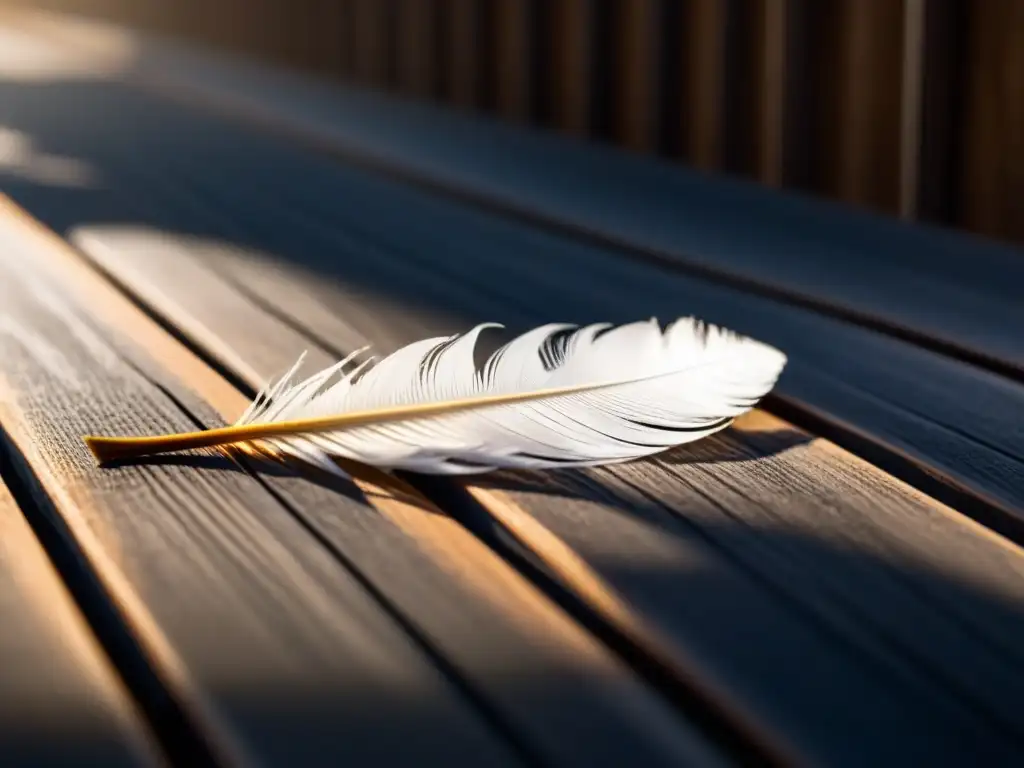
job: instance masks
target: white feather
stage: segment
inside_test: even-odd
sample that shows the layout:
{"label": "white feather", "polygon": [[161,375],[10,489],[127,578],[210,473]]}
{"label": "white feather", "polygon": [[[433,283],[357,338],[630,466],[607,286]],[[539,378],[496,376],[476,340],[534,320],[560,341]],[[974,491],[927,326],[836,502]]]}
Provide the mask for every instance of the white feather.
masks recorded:
{"label": "white feather", "polygon": [[663,331],[656,320],[615,327],[548,324],[525,333],[495,352],[478,372],[473,353],[481,332],[493,325],[481,325],[464,335],[426,339],[406,346],[373,365],[370,360],[351,368],[355,355],[296,384],[290,383],[300,363],[262,392],[236,424],[240,426],[335,416],[341,413],[489,395],[499,395],[590,384],[600,388],[521,402],[339,430],[262,438],[260,445],[339,473],[330,457],[341,457],[384,468],[440,474],[470,474],[494,469],[581,466],[620,462],[652,454],[714,433],[754,406],[773,387],[787,360],[784,354],[770,346],[691,318],[682,318]]}

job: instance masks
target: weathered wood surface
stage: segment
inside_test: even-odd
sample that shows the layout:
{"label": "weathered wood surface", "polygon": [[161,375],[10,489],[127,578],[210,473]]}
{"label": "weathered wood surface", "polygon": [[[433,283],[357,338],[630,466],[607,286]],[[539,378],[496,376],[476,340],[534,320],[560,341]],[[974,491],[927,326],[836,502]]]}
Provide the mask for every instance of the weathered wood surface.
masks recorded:
{"label": "weathered wood surface", "polygon": [[[11,329],[3,338],[7,377],[2,417],[17,445],[62,501],[59,510],[171,689],[191,705],[196,727],[209,730],[217,748],[239,750],[265,764],[395,763],[510,764],[540,760],[561,765],[621,764],[624,755],[641,756],[645,764],[712,763],[701,740],[619,662],[485,547],[416,496],[390,497],[382,490],[366,500],[355,487],[332,488],[274,473],[256,478],[232,463],[209,456],[97,471],[80,442],[81,434],[149,432],[153,427],[184,430],[194,423],[212,424],[241,411],[246,401],[169,337],[76,258],[45,255],[53,242],[12,242],[0,266]],[[15,268],[33,246],[37,263],[50,260],[69,293],[50,287],[32,271]],[[191,392],[196,390],[218,406],[215,414]],[[167,370],[188,380],[186,389]]]}
{"label": "weathered wood surface", "polygon": [[[690,670],[794,750],[822,762],[955,764],[987,751],[997,761],[1017,752],[1023,726],[1016,703],[1023,689],[1018,638],[1024,630],[1024,562],[1017,548],[834,447],[765,416],[714,440],[655,462],[600,472],[499,476],[472,492],[508,523],[523,509],[545,527],[538,535],[519,531],[533,547],[549,531],[581,560],[571,574],[555,555],[548,558],[578,590],[589,583],[606,619],[629,625],[683,670]],[[38,95],[38,107],[7,98],[5,116],[61,151],[90,159],[104,172],[101,191],[75,193],[12,180],[3,186],[44,220],[70,236],[159,314],[245,380],[279,370],[305,345],[314,348],[313,362],[367,338],[384,347],[482,319],[501,320],[514,327],[550,320],[553,312],[573,320],[635,318],[638,308],[661,315],[726,306],[717,319],[761,306],[745,323],[763,338],[793,315],[793,341],[809,334],[797,311],[616,260],[604,253],[523,229],[217,123],[110,86],[62,90],[60,103]],[[898,342],[834,324],[861,346],[850,354],[864,367]],[[953,377],[958,369],[933,355],[925,378]],[[817,367],[818,358],[796,348],[795,369]],[[52,119],[62,107],[79,116],[73,127]],[[973,373],[959,380],[990,386]],[[914,354],[903,344],[891,354]]]}
{"label": "weathered wood surface", "polygon": [[[97,85],[76,89],[48,85],[51,95],[8,84],[0,114],[6,124],[34,138],[44,150],[150,179],[190,206],[202,207],[210,194],[205,188],[248,178],[264,185],[281,178],[280,201],[293,200],[295,205],[279,206],[277,197],[252,200],[244,215],[258,225],[254,235],[243,227],[233,237],[260,247],[271,247],[308,272],[324,268],[356,291],[390,280],[387,300],[400,314],[411,306],[452,317],[450,292],[491,296],[515,304],[534,302],[558,307],[558,316],[570,320],[629,320],[654,314],[663,318],[692,312],[762,338],[784,349],[792,360],[777,391],[836,420],[855,426],[887,451],[907,457],[1001,512],[1001,528],[1020,537],[1024,490],[1024,436],[1021,421],[1007,416],[1022,411],[1024,386],[877,333],[800,309],[692,278],[658,272],[621,259],[616,254],[553,237],[351,170],[336,170],[306,152],[282,150],[280,142],[253,136],[244,152],[232,150],[233,134],[202,121],[176,124],[173,133],[163,127],[177,113],[158,100],[139,95],[130,98]],[[319,252],[297,245],[286,229],[295,221],[330,219],[354,233],[394,216],[402,211],[402,233],[387,225],[372,237],[385,243],[408,236],[420,244],[409,257],[424,279],[390,278],[395,270],[388,262],[333,261],[322,254],[345,247],[346,241],[330,233]],[[12,177],[7,185],[56,227],[66,230],[84,221],[109,221],[118,211],[103,211],[102,192],[55,190]],[[141,218],[174,229],[174,213],[159,211]],[[61,209],[68,196],[82,198],[81,206],[97,207],[95,216],[81,208]],[[118,129],[103,117],[119,109],[130,115]],[[178,167],[190,169],[181,188],[168,181]],[[242,180],[228,194],[241,199],[252,196]],[[499,317],[488,311],[487,319],[514,320],[507,310]],[[343,322],[360,309],[350,302]],[[225,158],[210,165],[204,153]],[[127,159],[125,145],[134,145],[136,154]],[[351,338],[335,338],[336,343],[348,347]],[[194,225],[185,220],[184,231],[194,231]]]}
{"label": "weathered wood surface", "polygon": [[[960,234],[919,227],[797,196],[777,194],[745,183],[696,174],[668,164],[509,125],[484,124],[471,116],[319,83],[204,56],[184,48],[158,45],[132,32],[136,56],[127,66],[134,78],[181,98],[203,101],[210,108],[260,121],[305,141],[384,164],[543,221],[657,255],[660,259],[812,305],[827,313],[849,314],[931,342],[1024,378],[1024,342],[1016,331],[1024,322],[1024,308],[1016,288],[1024,279],[1024,262],[1018,250]],[[62,42],[95,49],[88,27],[69,29],[54,21]]]}
{"label": "weathered wood surface", "polygon": [[[977,332],[969,342],[978,353],[1000,355],[985,345],[1018,345],[1022,304],[1013,297],[1024,263],[1014,252],[892,223],[697,177],[591,148],[552,144],[553,139],[472,122],[434,110],[393,103],[376,96],[344,95],[274,76],[246,77],[244,71],[182,54],[154,54],[162,71],[186,81],[230,84],[236,95],[250,93],[264,106],[247,114],[274,122],[287,110],[290,119],[305,115],[318,124],[323,144],[333,146],[354,131],[369,142],[347,144],[365,155],[381,154],[406,167],[433,168],[434,179],[476,188],[537,173],[538,195],[557,195],[564,205],[590,194],[627,194],[631,199],[602,210],[602,226],[624,214],[645,215],[653,209],[639,198],[662,183],[688,190],[682,198],[656,193],[676,207],[671,227],[699,228],[724,258],[750,257],[760,269],[785,273],[793,253],[816,259],[815,278],[827,291],[851,289],[882,297],[891,312],[917,307],[938,323],[971,325]],[[691,311],[765,339],[786,350],[793,362],[776,391],[795,400],[815,418],[824,416],[834,438],[857,450],[867,450],[888,469],[1015,538],[1024,540],[1024,481],[1021,464],[1024,441],[1020,420],[1005,417],[1020,410],[1024,385],[946,359],[934,352],[804,310],[706,282],[665,274],[657,282],[630,276],[643,272],[610,252],[557,240],[558,263],[593,296],[601,290],[602,320]],[[468,280],[497,262],[503,270],[530,269],[518,253],[552,241],[513,226],[500,251],[470,252],[474,271],[459,270]],[[430,215],[405,221],[432,236],[452,230],[433,225],[433,218],[452,208],[440,200],[427,202]],[[552,174],[589,172],[602,168],[600,183],[562,184]],[[567,319],[586,318],[593,300],[574,301],[561,301]],[[331,216],[361,217],[359,196]],[[667,232],[666,223],[651,222],[644,236]],[[333,204],[324,193],[313,192],[319,210]],[[518,157],[502,172],[487,163]],[[409,130],[403,145],[392,133],[400,124]],[[329,187],[339,198],[351,192],[337,183]],[[444,249],[465,248],[460,240],[443,242]],[[870,270],[851,282],[848,269]],[[65,33],[61,41],[80,40],[86,35]],[[744,226],[732,223],[736,211],[743,211]],[[1013,366],[1013,353],[1008,352],[999,363]],[[551,150],[541,163],[538,146]],[[437,303],[414,293],[421,305]],[[381,204],[370,200],[364,204],[379,212]],[[193,95],[210,86],[195,84]]]}
{"label": "weathered wood surface", "polygon": [[14,768],[53,768],[89,764],[116,767],[161,764],[152,742],[120,681],[26,520],[7,487],[0,481],[0,686],[0,764]]}
{"label": "weathered wood surface", "polygon": [[[33,256],[30,245],[7,242],[4,255],[2,288],[7,328],[2,338],[4,366],[2,422],[56,504],[58,512],[172,691],[189,700],[219,749],[278,765],[297,759],[334,765],[339,760],[438,761],[441,765],[469,752],[483,760],[513,763],[507,749],[452,685],[344,567],[313,537],[263,483],[231,463],[209,454],[189,463],[97,470],[80,439],[90,432],[146,433],[158,424],[174,429],[189,429],[209,411],[123,339],[108,339],[94,328],[85,309],[17,266]],[[367,516],[366,507],[338,493],[330,505],[337,516]]]}

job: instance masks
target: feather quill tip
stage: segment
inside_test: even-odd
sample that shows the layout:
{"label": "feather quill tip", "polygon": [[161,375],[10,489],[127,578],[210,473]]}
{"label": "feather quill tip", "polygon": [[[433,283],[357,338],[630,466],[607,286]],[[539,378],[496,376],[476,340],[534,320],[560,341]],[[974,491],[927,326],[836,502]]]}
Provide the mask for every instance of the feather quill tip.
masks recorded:
{"label": "feather quill tip", "polygon": [[82,439],[93,456],[98,466],[102,466],[123,457],[123,443],[115,438],[109,438],[94,436],[86,436]]}
{"label": "feather quill tip", "polygon": [[86,436],[82,439],[94,458],[98,466],[104,466],[118,461],[161,452],[159,440],[152,438],[126,438],[91,436]]}

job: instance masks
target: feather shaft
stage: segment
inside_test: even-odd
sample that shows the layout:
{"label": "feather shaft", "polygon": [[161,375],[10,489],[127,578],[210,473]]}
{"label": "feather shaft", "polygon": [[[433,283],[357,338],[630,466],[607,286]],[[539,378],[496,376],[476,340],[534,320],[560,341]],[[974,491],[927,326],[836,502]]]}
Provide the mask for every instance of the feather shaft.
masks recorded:
{"label": "feather shaft", "polygon": [[[99,465],[115,461],[206,447],[227,446],[265,438],[340,431],[369,425],[410,420],[529,401],[561,397],[583,392],[618,387],[634,380],[541,389],[517,393],[481,396],[343,413],[334,416],[265,423],[236,425],[191,432],[139,437],[118,437],[84,436],[84,441]],[[660,377],[646,377],[636,381]]]}

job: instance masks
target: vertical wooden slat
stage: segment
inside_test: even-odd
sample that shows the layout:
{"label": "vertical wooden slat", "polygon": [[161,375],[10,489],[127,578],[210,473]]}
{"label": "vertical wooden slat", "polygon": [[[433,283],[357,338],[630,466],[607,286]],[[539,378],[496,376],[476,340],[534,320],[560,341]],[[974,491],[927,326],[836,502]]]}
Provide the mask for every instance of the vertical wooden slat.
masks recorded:
{"label": "vertical wooden slat", "polygon": [[554,115],[553,80],[555,72],[553,42],[553,28],[556,6],[551,0],[533,0],[529,32],[531,43],[530,47],[531,75],[530,89],[532,96],[532,121],[539,126],[550,127],[555,124]]}
{"label": "vertical wooden slat", "polygon": [[681,88],[680,127],[683,137],[681,145],[683,158],[690,164],[704,170],[713,170],[719,167],[723,159],[725,130],[726,36],[728,28],[729,0],[688,0],[681,16],[680,44]]}
{"label": "vertical wooden slat", "polygon": [[482,53],[482,10],[480,0],[446,0],[443,12],[447,45],[444,79],[446,97],[452,103],[465,108],[477,107],[481,100],[483,80],[481,63]]}
{"label": "vertical wooden slat", "polygon": [[289,65],[307,70],[316,71],[319,65],[319,49],[322,45],[323,23],[318,19],[321,0],[293,0],[292,4],[279,10],[281,24],[285,62]]}
{"label": "vertical wooden slat", "polygon": [[589,134],[592,138],[603,141],[614,141],[615,113],[615,79],[617,75],[615,53],[617,30],[616,8],[623,0],[591,0],[590,28],[591,32],[590,44],[589,81],[591,116],[591,125]]}
{"label": "vertical wooden slat", "polygon": [[383,0],[353,0],[352,5],[354,76],[360,82],[367,85],[382,87],[387,86],[388,63],[387,36],[387,3]]}
{"label": "vertical wooden slat", "polygon": [[489,21],[494,25],[491,38],[494,42],[495,49],[492,54],[495,60],[495,101],[499,114],[507,118],[518,121],[528,121],[533,115],[533,101],[532,50],[535,42],[530,38],[533,27],[533,0],[492,0],[495,9]]}
{"label": "vertical wooden slat", "polygon": [[301,0],[294,6],[284,7],[278,2],[271,0],[268,3],[268,25],[266,37],[269,48],[269,56],[272,61],[279,63],[295,64],[294,51],[297,47],[294,42],[297,37],[298,20],[304,15],[305,10],[301,6],[308,4]]}
{"label": "vertical wooden slat", "polygon": [[332,5],[335,9],[329,20],[325,24],[328,28],[330,39],[333,40],[331,67],[336,76],[346,79],[352,77],[354,70],[354,23],[353,0],[335,0]]}
{"label": "vertical wooden slat", "polygon": [[967,6],[970,0],[927,0],[924,15],[924,42],[919,156],[917,167],[916,214],[922,220],[946,224],[955,223],[959,203],[957,199],[963,138],[965,63],[967,32]]}
{"label": "vertical wooden slat", "polygon": [[271,43],[272,59],[277,63],[293,64],[292,55],[297,29],[297,19],[303,15],[302,9],[294,7],[286,9],[276,2],[270,2],[271,17],[268,41]]}
{"label": "vertical wooden slat", "polygon": [[1024,241],[1024,3],[1014,0],[988,0],[969,4],[970,24],[968,45],[966,135],[962,192],[963,220],[968,226],[986,235]]}
{"label": "vertical wooden slat", "polygon": [[224,29],[228,43],[233,50],[244,52],[248,51],[251,38],[251,31],[247,16],[251,5],[243,0],[232,0],[226,6],[222,19],[221,25]]}
{"label": "vertical wooden slat", "polygon": [[344,72],[343,57],[347,46],[341,37],[346,3],[341,0],[312,0],[312,11],[309,16],[307,27],[310,47],[309,65],[315,72],[335,77],[341,76]]}
{"label": "vertical wooden slat", "polygon": [[592,88],[593,62],[595,51],[596,7],[595,0],[550,0],[552,14],[548,44],[552,64],[550,96],[552,100],[550,110],[554,125],[566,133],[585,135],[589,133],[594,121],[594,101]]}
{"label": "vertical wooden slat", "polygon": [[[258,3],[246,4],[246,13],[239,19],[230,19],[233,28],[232,37],[234,42],[233,50],[252,56],[254,48],[254,42],[257,37],[255,16],[258,12]],[[233,14],[238,10],[237,0],[229,10]]]}
{"label": "vertical wooden slat", "polygon": [[757,10],[758,49],[754,59],[760,66],[760,76],[755,81],[757,87],[755,164],[758,178],[762,183],[777,186],[783,183],[785,164],[787,159],[785,137],[787,110],[791,93],[791,86],[788,76],[791,70],[791,61],[788,55],[791,43],[789,16],[792,11],[790,0],[759,0]]}
{"label": "vertical wooden slat", "polygon": [[396,52],[398,84],[403,92],[422,98],[434,95],[438,58],[435,46],[436,0],[398,0],[396,11],[397,37]]}
{"label": "vertical wooden slat", "polygon": [[719,142],[719,171],[757,177],[758,161],[762,136],[761,114],[765,40],[763,0],[728,0],[723,4],[720,65],[720,88],[722,133]]}
{"label": "vertical wooden slat", "polygon": [[903,0],[840,0],[837,8],[823,19],[825,24],[837,26],[822,38],[835,44],[835,50],[826,53],[838,57],[834,67],[835,82],[823,82],[820,96],[827,104],[828,120],[821,128],[823,155],[815,159],[825,170],[822,191],[846,201],[895,212],[899,209],[900,180],[901,118],[904,6]]}
{"label": "vertical wooden slat", "polygon": [[274,27],[273,18],[273,11],[271,0],[255,0],[248,20],[251,25],[250,50],[254,56],[265,57],[272,55],[272,47],[271,40]]}
{"label": "vertical wooden slat", "polygon": [[899,215],[906,219],[916,218],[918,208],[918,183],[922,120],[927,0],[903,0],[904,7],[902,53],[903,60],[900,98],[899,199]]}
{"label": "vertical wooden slat", "polygon": [[785,5],[785,24],[784,33],[785,62],[783,70],[781,120],[781,186],[809,190],[815,189],[817,172],[816,163],[821,110],[821,90],[814,87],[820,80],[821,63],[812,57],[820,44],[815,38],[815,9],[820,12],[823,5],[817,0],[782,0]]}
{"label": "vertical wooden slat", "polygon": [[614,30],[616,69],[613,79],[615,93],[613,117],[615,139],[629,148],[642,151],[652,151],[656,147],[661,116],[661,88],[663,0],[619,0],[615,9]]}

